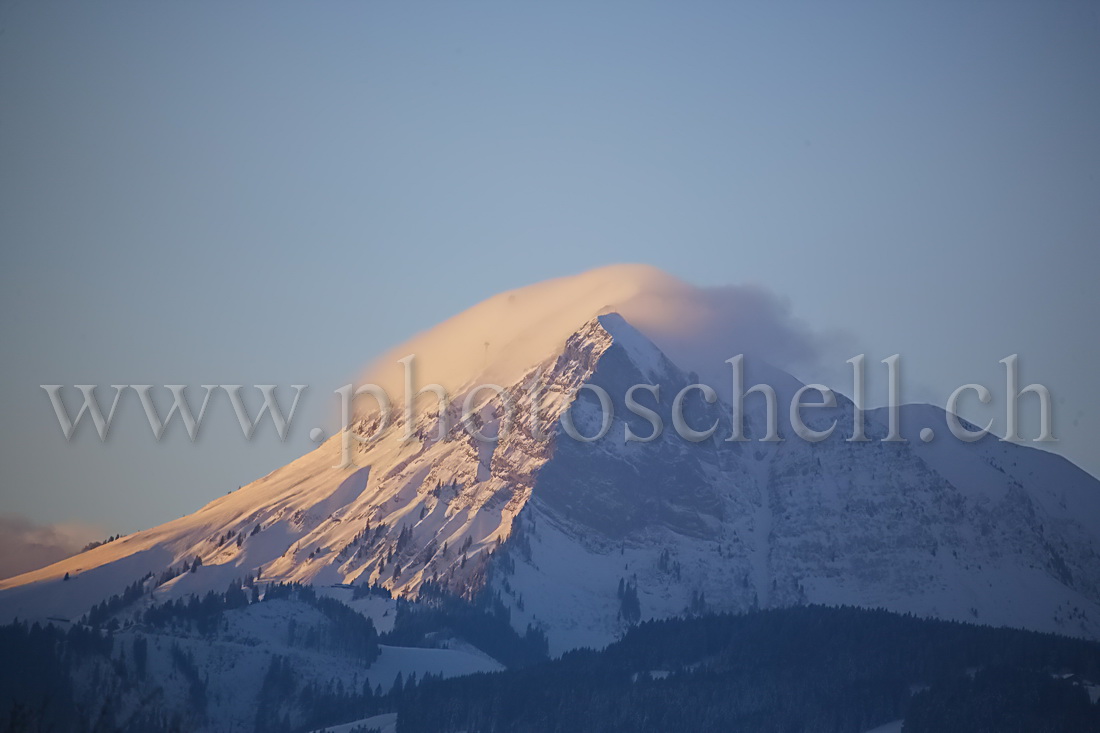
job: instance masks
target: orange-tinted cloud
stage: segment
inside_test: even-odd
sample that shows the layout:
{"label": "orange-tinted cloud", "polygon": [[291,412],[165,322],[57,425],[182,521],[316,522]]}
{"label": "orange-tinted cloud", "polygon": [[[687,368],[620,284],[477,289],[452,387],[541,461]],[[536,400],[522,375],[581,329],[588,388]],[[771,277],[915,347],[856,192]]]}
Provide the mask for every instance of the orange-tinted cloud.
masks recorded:
{"label": "orange-tinted cloud", "polygon": [[0,579],[8,578],[46,566],[75,554],[91,541],[103,539],[107,533],[101,528],[87,524],[75,522],[47,525],[39,525],[21,516],[3,513],[0,517]]}

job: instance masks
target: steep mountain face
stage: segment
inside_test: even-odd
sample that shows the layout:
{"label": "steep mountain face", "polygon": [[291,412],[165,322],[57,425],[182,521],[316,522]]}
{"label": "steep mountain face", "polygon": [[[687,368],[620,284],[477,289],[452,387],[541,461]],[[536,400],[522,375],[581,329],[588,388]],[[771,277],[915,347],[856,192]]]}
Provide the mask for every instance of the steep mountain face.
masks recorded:
{"label": "steep mountain face", "polygon": [[[818,443],[799,440],[781,418],[782,443],[728,442],[730,407],[720,401],[688,421],[701,429],[717,418],[715,438],[699,444],[688,443],[668,431],[657,446],[624,443],[623,426],[616,420],[601,448],[566,441],[543,467],[533,499],[519,518],[520,549],[492,585],[513,601],[518,621],[546,624],[556,649],[599,644],[622,631],[626,609],[617,589],[620,578],[637,592],[641,617],[660,617],[705,610],[736,610],[810,603],[862,605],[936,617],[1029,628],[1095,638],[1100,633],[1097,580],[1100,576],[1098,482],[1058,456],[988,438],[972,445],[949,439],[926,444],[916,437],[921,427],[934,426],[945,435],[944,411],[921,404],[902,408],[905,443],[885,442],[887,415],[877,410],[866,415],[867,442],[851,442],[854,410],[842,396],[835,409],[821,409],[806,422],[819,431],[836,422],[834,435]],[[591,381],[621,395],[637,376],[620,369],[597,370]],[[746,435],[758,438],[765,434],[762,400],[746,404]],[[683,373],[668,377],[676,385],[691,383]]]}
{"label": "steep mountain face", "polygon": [[[835,407],[803,411],[814,429],[837,423],[833,436],[817,444],[799,440],[781,416],[782,442],[768,442],[763,398],[746,397],[745,442],[729,441],[733,428],[728,386],[712,404],[696,389],[683,399],[684,420],[693,431],[717,428],[707,440],[686,440],[673,429],[673,397],[697,379],[691,365],[676,365],[618,313],[584,318],[553,348],[515,328],[513,354],[506,370],[477,359],[447,377],[452,400],[444,411],[433,399],[420,399],[412,426],[400,417],[377,439],[378,415],[363,414],[351,429],[354,466],[341,469],[342,434],[313,452],[182,519],[117,540],[39,571],[0,582],[0,618],[78,618],[96,603],[142,578],[149,599],[160,601],[224,587],[235,579],[381,585],[399,595],[415,597],[428,585],[463,596],[497,593],[520,631],[530,623],[547,631],[553,652],[611,641],[634,620],[713,610],[743,610],[805,603],[848,604],[1100,638],[1100,485],[1056,455],[988,439],[969,445],[947,438],[923,444],[915,435],[922,427],[943,425],[943,412],[927,406],[908,406],[901,417],[908,442],[887,444],[884,414],[866,414],[868,442],[852,443],[853,409],[842,396]],[[760,380],[776,386],[782,417],[799,382],[758,361],[749,365],[746,387]],[[570,437],[561,419],[567,412],[580,436],[596,436],[603,428],[597,387],[609,396],[614,413],[602,438],[590,441]],[[657,387],[631,394],[665,429],[651,442],[626,441],[626,430],[644,438],[654,433],[649,413],[627,410],[627,394],[638,383]],[[506,411],[493,390],[475,390],[489,375],[499,379],[513,403]],[[472,428],[491,435],[510,422],[497,443],[475,438]],[[461,420],[466,400],[477,417],[468,427]]]}

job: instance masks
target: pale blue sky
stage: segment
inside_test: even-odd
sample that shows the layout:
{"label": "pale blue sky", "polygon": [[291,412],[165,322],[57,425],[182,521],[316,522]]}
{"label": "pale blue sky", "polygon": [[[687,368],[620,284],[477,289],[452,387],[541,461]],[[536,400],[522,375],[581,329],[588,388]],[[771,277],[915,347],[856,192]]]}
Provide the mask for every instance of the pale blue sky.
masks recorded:
{"label": "pale blue sky", "polygon": [[[903,353],[907,398],[939,401],[959,384],[978,380],[1003,395],[1002,356],[1020,352],[1025,379],[1043,381],[1056,393],[1062,452],[1099,474],[1100,403],[1097,275],[1100,270],[1100,8],[1096,3],[310,3],[52,3],[0,3],[0,341],[3,347],[0,509],[47,523],[81,518],[124,533],[179,516],[309,450],[308,428],[328,422],[337,388],[386,347],[500,290],[619,261],[647,262],[701,286],[754,281],[782,295],[813,328],[842,330],[872,360]],[[280,445],[269,425],[247,445],[224,402],[213,407],[208,432],[192,446],[178,426],[157,446],[133,400],[105,446],[87,427],[65,444],[40,383],[310,383],[296,430]]]}

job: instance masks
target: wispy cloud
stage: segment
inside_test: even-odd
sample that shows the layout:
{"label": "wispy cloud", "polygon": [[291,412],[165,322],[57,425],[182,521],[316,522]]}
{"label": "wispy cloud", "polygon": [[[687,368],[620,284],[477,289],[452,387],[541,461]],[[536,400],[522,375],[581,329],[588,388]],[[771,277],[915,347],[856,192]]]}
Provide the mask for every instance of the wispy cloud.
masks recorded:
{"label": "wispy cloud", "polygon": [[820,381],[833,377],[850,353],[837,360],[836,356],[852,348],[852,336],[839,330],[822,331],[812,327],[794,313],[788,299],[762,286],[752,284],[700,287],[666,276],[652,282],[631,298],[618,305],[618,310],[676,363],[712,378],[729,373],[724,361],[738,354],[766,361],[804,378]]}
{"label": "wispy cloud", "polygon": [[74,522],[46,525],[37,524],[22,516],[11,514],[0,514],[0,579],[8,578],[43,567],[75,554],[89,542],[104,538],[107,533],[104,529],[85,523]]}

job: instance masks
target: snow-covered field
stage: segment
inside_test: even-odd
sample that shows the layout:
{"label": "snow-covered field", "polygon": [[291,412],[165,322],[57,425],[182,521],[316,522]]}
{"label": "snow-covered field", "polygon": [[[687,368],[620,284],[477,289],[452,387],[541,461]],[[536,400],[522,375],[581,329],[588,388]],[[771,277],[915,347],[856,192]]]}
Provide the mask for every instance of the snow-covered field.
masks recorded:
{"label": "snow-covered field", "polygon": [[349,723],[316,730],[312,733],[349,733],[354,729],[359,728],[368,729],[377,729],[382,733],[395,733],[397,721],[397,713],[389,713],[358,720]]}
{"label": "snow-covered field", "polygon": [[866,732],[867,733],[901,733],[904,721],[902,720],[897,720],[883,725]]}

